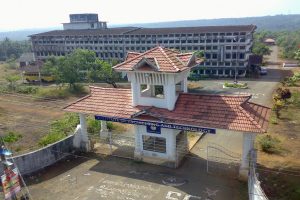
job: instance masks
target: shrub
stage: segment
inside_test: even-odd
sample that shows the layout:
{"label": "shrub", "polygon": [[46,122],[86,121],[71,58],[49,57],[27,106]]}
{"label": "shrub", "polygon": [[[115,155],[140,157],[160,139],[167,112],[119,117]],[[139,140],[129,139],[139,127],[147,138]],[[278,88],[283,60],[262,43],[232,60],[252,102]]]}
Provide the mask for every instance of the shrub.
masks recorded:
{"label": "shrub", "polygon": [[16,92],[18,93],[27,94],[35,94],[37,93],[39,89],[38,87],[28,86],[20,86],[16,88]]}
{"label": "shrub", "polygon": [[41,146],[46,146],[50,144],[54,143],[64,138],[66,136],[62,133],[50,133],[41,138],[38,144]]}
{"label": "shrub", "polygon": [[65,114],[63,118],[55,121],[51,123],[50,130],[50,132],[39,140],[39,145],[44,146],[51,144],[62,139],[68,135],[69,135],[69,133],[73,131],[79,122],[79,118],[77,114]]}
{"label": "shrub", "polygon": [[22,136],[22,135],[15,131],[10,131],[2,138],[4,142],[8,143],[12,143],[16,142],[23,137]]}
{"label": "shrub", "polygon": [[37,91],[36,96],[43,98],[48,98],[61,99],[69,97],[71,95],[69,89],[67,88],[51,88],[47,87],[49,88],[41,88]]}
{"label": "shrub", "polygon": [[101,127],[101,121],[97,120],[96,120],[93,118],[92,117],[88,117],[87,120],[87,129],[88,133],[93,134],[99,134]]}
{"label": "shrub", "polygon": [[225,82],[224,85],[225,87],[238,88],[244,88],[244,89],[248,88],[247,83],[231,83]]}
{"label": "shrub", "polygon": [[280,153],[281,149],[280,144],[280,140],[277,138],[273,136],[273,137],[270,135],[265,135],[261,137],[259,141],[260,146],[262,150],[263,151],[267,153],[273,154],[276,153]]}

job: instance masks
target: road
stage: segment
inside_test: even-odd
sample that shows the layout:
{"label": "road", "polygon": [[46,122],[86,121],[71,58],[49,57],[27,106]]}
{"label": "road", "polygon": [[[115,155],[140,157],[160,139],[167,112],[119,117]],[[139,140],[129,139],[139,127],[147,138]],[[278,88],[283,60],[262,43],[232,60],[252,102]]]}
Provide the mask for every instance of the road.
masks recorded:
{"label": "road", "polygon": [[207,199],[222,200],[240,200],[247,199],[247,186],[234,179],[230,179],[212,175],[206,173],[206,167],[199,167],[205,165],[203,160],[199,158],[188,158],[179,169],[172,169],[164,167],[135,162],[131,160],[111,157],[106,158],[88,159],[78,157],[67,161],[59,162],[54,166],[50,167],[39,173],[26,179],[30,186],[29,187],[33,199],[44,200],[62,199],[65,200],[94,200],[98,199],[121,200],[159,200],[163,199],[172,200],[194,200],[199,199],[203,200]]}

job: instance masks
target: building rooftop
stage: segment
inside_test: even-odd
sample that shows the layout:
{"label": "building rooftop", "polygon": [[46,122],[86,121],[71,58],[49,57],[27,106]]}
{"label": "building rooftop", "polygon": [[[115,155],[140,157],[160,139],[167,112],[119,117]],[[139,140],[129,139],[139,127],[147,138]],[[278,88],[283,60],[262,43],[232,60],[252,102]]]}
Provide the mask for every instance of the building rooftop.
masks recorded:
{"label": "building rooftop", "polygon": [[208,95],[185,93],[180,93],[175,106],[174,110],[170,111],[167,109],[159,108],[151,106],[132,106],[132,95],[130,89],[111,88],[91,87],[90,86],[91,94],[78,100],[64,108],[65,111],[112,117],[134,119],[141,119],[151,121],[162,121],[167,123],[182,124],[211,128],[227,129],[237,131],[259,133],[266,132],[270,113],[270,108],[249,102],[251,96],[219,95]]}
{"label": "building rooftop", "polygon": [[174,73],[183,71],[191,68],[195,66],[201,62],[201,60],[196,58],[195,53],[186,53],[182,54],[175,50],[170,49],[159,46],[151,49],[143,53],[137,53],[131,52],[127,55],[127,59],[123,62],[113,67],[117,71],[146,71],[167,72]]}
{"label": "building rooftop", "polygon": [[28,52],[27,53],[23,53],[18,60],[20,62],[31,62],[35,61],[35,58],[34,53]]}
{"label": "building rooftop", "polygon": [[88,35],[92,36],[103,35],[120,35],[124,34],[137,35],[154,34],[187,33],[196,33],[219,32],[251,32],[256,29],[256,25],[237,25],[233,26],[209,26],[187,27],[182,27],[160,28],[152,28],[130,27],[109,28],[101,30],[97,29],[88,30],[90,29],[76,30],[57,30],[36,34],[30,36],[30,37],[35,36],[73,36]]}

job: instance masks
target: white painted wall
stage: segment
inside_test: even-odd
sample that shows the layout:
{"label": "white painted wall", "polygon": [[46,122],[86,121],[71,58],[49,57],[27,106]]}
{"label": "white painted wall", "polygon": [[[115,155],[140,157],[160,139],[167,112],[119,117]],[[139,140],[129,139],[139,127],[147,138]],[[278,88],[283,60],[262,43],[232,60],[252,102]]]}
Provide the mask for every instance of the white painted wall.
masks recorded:
{"label": "white painted wall", "polygon": [[[127,72],[128,79],[131,83],[132,95],[132,105],[135,106],[140,105],[149,106],[153,106],[161,108],[165,108],[173,111],[178,96],[176,93],[176,83],[182,82],[182,90],[187,93],[187,77],[189,73],[189,70],[183,72],[170,74],[154,72],[149,73],[133,72]],[[141,95],[141,84],[154,85],[164,85],[164,98],[146,97]]]}
{"label": "white painted wall", "polygon": [[[175,161],[176,159],[176,137],[180,132],[180,130],[168,129],[162,128],[161,130],[161,134],[148,133],[146,129],[146,126],[139,125],[135,125],[135,155],[139,155],[141,157],[145,156],[148,157],[158,158],[165,159],[169,161]],[[142,136],[144,135],[156,137],[161,137],[166,139],[166,153],[153,152],[151,151],[143,150],[143,143]]]}

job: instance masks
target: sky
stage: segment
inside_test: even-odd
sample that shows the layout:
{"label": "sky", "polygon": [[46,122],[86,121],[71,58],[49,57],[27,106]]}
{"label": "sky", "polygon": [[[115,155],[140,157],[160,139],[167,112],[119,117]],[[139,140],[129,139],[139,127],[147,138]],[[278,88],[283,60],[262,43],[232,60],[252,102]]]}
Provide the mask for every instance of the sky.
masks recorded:
{"label": "sky", "polygon": [[244,17],[286,14],[300,14],[300,0],[0,0],[0,31],[5,31],[35,28],[60,27],[63,22],[69,22],[69,13],[99,13],[99,20],[107,21],[109,25],[116,25],[141,23],[201,19],[208,19],[236,17]]}

